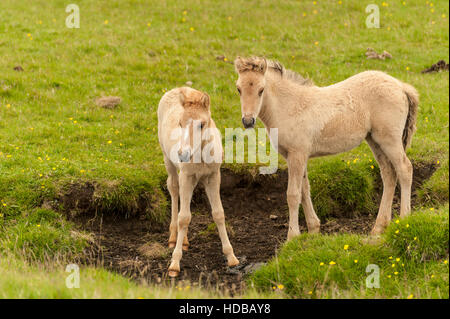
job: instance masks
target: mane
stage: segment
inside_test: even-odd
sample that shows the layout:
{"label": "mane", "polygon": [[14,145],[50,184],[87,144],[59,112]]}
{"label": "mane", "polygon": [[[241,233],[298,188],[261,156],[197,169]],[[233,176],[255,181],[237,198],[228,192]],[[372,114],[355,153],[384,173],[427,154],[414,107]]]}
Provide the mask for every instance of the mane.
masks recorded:
{"label": "mane", "polygon": [[308,86],[314,85],[312,81],[293,71],[284,67],[280,62],[259,57],[242,58],[238,57],[235,61],[235,67],[237,72],[254,71],[264,73],[266,67],[270,71],[277,73],[283,78],[301,85]]}

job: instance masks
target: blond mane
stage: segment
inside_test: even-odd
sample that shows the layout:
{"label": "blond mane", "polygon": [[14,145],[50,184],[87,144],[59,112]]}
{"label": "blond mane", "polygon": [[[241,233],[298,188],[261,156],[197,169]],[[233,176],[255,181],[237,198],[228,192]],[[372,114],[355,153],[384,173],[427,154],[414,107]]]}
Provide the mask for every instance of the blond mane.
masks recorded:
{"label": "blond mane", "polygon": [[304,77],[297,73],[289,69],[286,69],[279,61],[270,60],[260,57],[254,57],[244,58],[238,57],[235,61],[235,68],[238,73],[249,71],[259,72],[264,74],[266,70],[268,70],[279,74],[283,78],[301,85],[312,86],[313,82],[309,79]]}

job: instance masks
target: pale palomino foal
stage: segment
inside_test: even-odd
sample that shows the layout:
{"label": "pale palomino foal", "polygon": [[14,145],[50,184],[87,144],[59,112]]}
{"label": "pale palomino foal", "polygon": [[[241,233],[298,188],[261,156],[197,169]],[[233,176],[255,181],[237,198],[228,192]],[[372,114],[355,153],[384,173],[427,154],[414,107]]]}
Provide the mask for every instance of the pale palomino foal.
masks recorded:
{"label": "pale palomino foal", "polygon": [[[229,266],[234,266],[240,263],[235,256],[226,231],[224,212],[220,197],[220,169],[223,151],[221,139],[210,113],[210,100],[208,94],[186,87],[169,90],[161,99],[158,108],[158,137],[164,156],[164,161],[168,175],[167,184],[171,199],[171,215],[169,247],[174,247],[171,263],[169,267],[169,276],[176,277],[180,271],[180,261],[182,257],[182,249],[187,250],[189,245],[187,238],[188,227],[191,219],[190,204],[194,189],[199,182],[203,184],[212,209],[212,216],[217,226],[223,250]],[[180,209],[178,212],[178,201],[180,201]]]}
{"label": "pale palomino foal", "polygon": [[288,166],[288,176],[287,199],[289,210],[289,222],[288,239],[299,234],[298,215],[299,203],[303,207],[309,232],[314,233],[320,231],[320,222],[313,208],[310,196],[310,187],[307,175],[307,162],[309,158],[340,153],[356,148],[365,138],[379,164],[383,183],[383,193],[377,218],[371,234],[379,234],[386,228],[391,219],[391,208],[398,177],[401,189],[401,200],[400,217],[410,214],[410,206],[412,175],[412,166],[405,152],[415,131],[418,103],[418,93],[413,87],[379,71],[366,71],[353,76],[343,81],[327,87],[318,87],[294,72],[284,68],[280,63],[257,57],[245,58],[238,57],[235,61],[235,69],[239,76],[236,85],[240,95],[243,126],[247,128],[253,127],[258,116],[267,129],[278,128],[278,152],[286,159]]}

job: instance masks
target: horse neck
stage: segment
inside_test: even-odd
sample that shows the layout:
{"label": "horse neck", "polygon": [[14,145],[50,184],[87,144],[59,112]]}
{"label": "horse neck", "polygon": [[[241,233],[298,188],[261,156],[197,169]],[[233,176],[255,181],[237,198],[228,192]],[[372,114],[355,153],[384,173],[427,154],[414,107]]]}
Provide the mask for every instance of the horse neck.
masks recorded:
{"label": "horse neck", "polygon": [[267,72],[265,77],[266,83],[266,89],[264,93],[263,98],[262,104],[260,112],[258,116],[264,124],[266,128],[277,127],[277,114],[283,110],[279,110],[280,105],[283,105],[282,100],[287,96],[281,97],[275,92],[279,92],[286,84],[284,79],[280,79],[278,75],[274,74],[271,72]]}
{"label": "horse neck", "polygon": [[273,72],[266,72],[266,89],[264,93],[261,109],[259,115],[259,117],[266,127],[267,128],[274,127],[278,127],[279,114],[290,112],[289,108],[293,106],[292,100],[300,100],[303,94],[312,87],[303,86],[289,80],[282,78],[277,74]]}

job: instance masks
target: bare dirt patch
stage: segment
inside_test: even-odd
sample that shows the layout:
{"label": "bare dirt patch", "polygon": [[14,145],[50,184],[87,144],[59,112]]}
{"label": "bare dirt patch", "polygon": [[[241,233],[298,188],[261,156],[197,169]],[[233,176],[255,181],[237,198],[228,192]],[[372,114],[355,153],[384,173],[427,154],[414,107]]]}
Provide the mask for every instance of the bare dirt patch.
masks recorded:
{"label": "bare dirt patch", "polygon": [[[193,214],[188,236],[190,243],[189,251],[183,253],[181,264],[182,270],[178,280],[187,280],[193,285],[224,288],[231,293],[241,290],[245,285],[244,278],[247,271],[252,270],[275,255],[278,249],[287,239],[288,210],[285,196],[287,181],[287,171],[280,171],[275,175],[259,175],[254,177],[247,173],[235,173],[228,169],[222,169],[222,178],[221,193],[230,239],[235,251],[236,256],[244,262],[244,266],[238,271],[232,271],[227,267],[221,249],[221,244],[216,229],[211,227],[213,220],[210,213],[210,208],[203,190],[199,189],[194,193],[191,209]],[[79,227],[94,234],[97,247],[93,256],[89,257],[88,263],[95,263],[139,281],[143,280],[154,283],[168,282],[167,271],[172,252],[166,248],[169,235],[169,224],[156,225],[138,216],[126,219],[118,215],[98,215],[94,217],[84,214],[74,218]],[[349,213],[333,212],[326,219],[322,219],[321,233],[344,232],[366,234],[370,232],[376,217],[376,211],[349,217]],[[436,168],[433,164],[414,163],[414,176],[413,191],[432,175]],[[307,229],[303,216],[300,217],[300,230],[305,233]],[[382,188],[380,182],[375,200],[379,203]]]}

